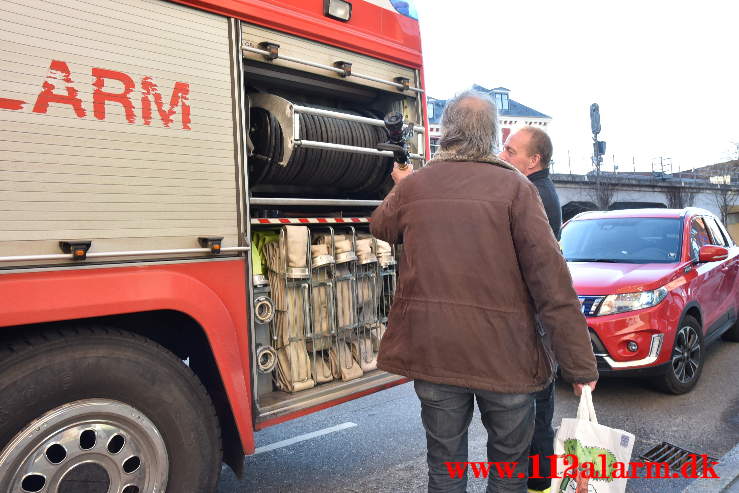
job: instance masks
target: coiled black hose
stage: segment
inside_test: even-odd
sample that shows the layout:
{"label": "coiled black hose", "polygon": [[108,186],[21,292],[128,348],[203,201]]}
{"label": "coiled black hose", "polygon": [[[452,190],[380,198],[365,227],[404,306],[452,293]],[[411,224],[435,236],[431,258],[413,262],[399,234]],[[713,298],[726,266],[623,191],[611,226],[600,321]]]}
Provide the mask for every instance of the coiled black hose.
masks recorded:
{"label": "coiled black hose", "polygon": [[[284,153],[284,141],[280,126],[276,118],[265,109],[254,106],[250,112],[250,136],[253,146],[253,151],[250,157],[251,185],[287,185],[314,188],[319,192],[323,186],[346,193],[374,193],[380,190],[392,170],[392,158],[331,150],[299,148],[294,150],[286,166],[278,165]],[[298,114],[300,121],[300,139],[375,149],[378,143],[387,141],[387,134],[384,128],[362,123],[308,114]]]}

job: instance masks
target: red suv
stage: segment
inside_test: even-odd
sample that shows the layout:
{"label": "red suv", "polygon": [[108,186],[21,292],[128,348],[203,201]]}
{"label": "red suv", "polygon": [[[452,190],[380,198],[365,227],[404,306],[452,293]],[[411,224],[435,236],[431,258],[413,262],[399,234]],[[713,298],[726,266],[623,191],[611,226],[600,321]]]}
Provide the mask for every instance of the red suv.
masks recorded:
{"label": "red suv", "polygon": [[561,245],[588,324],[601,375],[652,376],[665,391],[677,394],[688,392],[694,387],[701,373],[707,344],[720,336],[730,341],[739,341],[737,274],[739,270],[739,250],[720,221],[708,211],[694,207],[681,210],[648,209],[582,213],[567,222],[562,230]]}

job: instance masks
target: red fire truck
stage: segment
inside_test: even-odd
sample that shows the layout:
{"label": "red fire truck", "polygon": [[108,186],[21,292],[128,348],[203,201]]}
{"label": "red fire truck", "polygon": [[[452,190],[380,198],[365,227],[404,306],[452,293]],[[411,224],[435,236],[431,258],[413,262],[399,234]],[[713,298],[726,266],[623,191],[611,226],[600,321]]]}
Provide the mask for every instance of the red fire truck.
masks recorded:
{"label": "red fire truck", "polygon": [[396,283],[396,248],[371,237],[367,218],[391,187],[392,152],[377,147],[389,139],[383,118],[392,111],[401,113],[412,164],[420,167],[428,151],[419,27],[412,2],[389,0],[8,0],[0,6],[0,492],[65,492],[79,477],[99,475],[117,492],[206,492],[215,490],[222,461],[241,475],[244,455],[254,452],[254,431],[390,387],[404,380],[376,369],[376,355]]}

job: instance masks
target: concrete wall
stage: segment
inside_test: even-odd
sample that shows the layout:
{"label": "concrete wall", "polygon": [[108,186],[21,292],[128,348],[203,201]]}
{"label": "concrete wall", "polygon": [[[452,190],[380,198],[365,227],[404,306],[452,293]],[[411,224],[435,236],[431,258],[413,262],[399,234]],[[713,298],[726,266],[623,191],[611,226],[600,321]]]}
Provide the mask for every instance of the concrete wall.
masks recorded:
{"label": "concrete wall", "polygon": [[732,207],[732,211],[729,215],[726,226],[735,243],[739,243],[739,206]]}

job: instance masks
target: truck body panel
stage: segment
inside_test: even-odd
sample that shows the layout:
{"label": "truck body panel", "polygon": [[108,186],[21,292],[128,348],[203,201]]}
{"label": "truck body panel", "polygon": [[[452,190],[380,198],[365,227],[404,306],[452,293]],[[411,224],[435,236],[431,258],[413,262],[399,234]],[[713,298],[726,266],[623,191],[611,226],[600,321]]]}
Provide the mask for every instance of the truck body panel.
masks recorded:
{"label": "truck body panel", "polygon": [[[12,344],[32,333],[42,347],[46,330],[66,338],[81,326],[103,341],[106,330],[125,330],[154,342],[180,367],[196,357],[188,386],[203,384],[210,400],[197,410],[216,407],[226,461],[238,472],[240,455],[255,452],[254,431],[406,382],[376,369],[376,356],[394,294],[396,275],[395,246],[383,250],[369,232],[369,214],[391,186],[392,153],[375,149],[386,137],[382,116],[400,111],[408,131],[408,150],[419,167],[428,151],[419,22],[397,12],[390,0],[353,0],[351,20],[343,22],[326,17],[322,0],[16,0],[0,5],[0,217],[0,343]],[[280,236],[282,260],[294,254],[283,241],[289,225],[306,229],[306,262],[298,276],[265,259],[267,249],[256,240]],[[125,326],[162,312],[188,318],[187,327],[167,326],[165,337],[149,326]],[[287,368],[309,372],[315,383],[298,390],[281,380]],[[190,320],[202,336],[201,348],[183,342]],[[308,362],[298,369],[287,352],[294,342]],[[275,320],[260,321],[255,314],[258,303],[275,311]],[[316,354],[333,376],[318,382]],[[279,44],[279,56],[265,58],[265,43]],[[322,264],[313,264],[312,249],[323,248]],[[0,461],[14,452],[0,440]],[[265,371],[262,356],[280,359]],[[347,371],[341,350],[359,375]],[[0,486],[11,479],[0,470]],[[271,300],[280,296],[299,307]],[[338,244],[348,249],[339,261]]]}
{"label": "truck body panel", "polygon": [[[0,154],[4,163],[0,171],[0,256],[59,253],[58,240],[95,239],[89,252],[196,248],[198,236],[223,235],[223,247],[238,245],[236,174],[234,170],[234,129],[227,19],[156,0],[116,2],[114,7],[73,1],[61,4],[28,0],[0,5],[0,34],[4,44],[0,56],[5,69],[0,76],[0,96],[6,101],[0,125]],[[73,11],[95,20],[70,15]]]}

